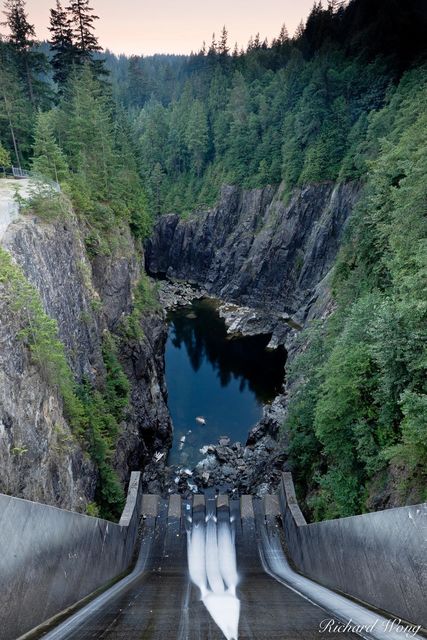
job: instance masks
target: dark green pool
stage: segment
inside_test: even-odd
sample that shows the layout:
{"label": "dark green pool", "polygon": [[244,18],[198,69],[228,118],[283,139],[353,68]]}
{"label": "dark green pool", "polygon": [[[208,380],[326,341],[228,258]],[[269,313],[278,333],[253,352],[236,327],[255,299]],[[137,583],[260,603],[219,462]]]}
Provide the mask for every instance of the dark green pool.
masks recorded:
{"label": "dark green pool", "polygon": [[[272,400],[278,393],[283,383],[286,355],[283,349],[272,351],[266,349],[270,336],[261,336],[230,339],[227,335],[224,321],[219,316],[214,302],[210,300],[199,300],[188,306],[169,313],[170,326],[165,355],[166,375],[169,397],[169,406],[174,426],[174,440],[168,463],[192,466],[204,456],[199,450],[205,445],[217,442],[220,436],[228,436],[234,441],[245,442],[250,428],[262,417],[262,404]],[[196,418],[202,418],[206,424],[202,424]]]}

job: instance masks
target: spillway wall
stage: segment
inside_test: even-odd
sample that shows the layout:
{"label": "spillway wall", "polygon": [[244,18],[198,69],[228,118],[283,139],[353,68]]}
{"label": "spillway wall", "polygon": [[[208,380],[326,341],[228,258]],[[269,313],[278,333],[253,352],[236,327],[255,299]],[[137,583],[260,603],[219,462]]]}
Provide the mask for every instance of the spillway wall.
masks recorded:
{"label": "spillway wall", "polygon": [[297,570],[308,577],[334,590],[338,590],[402,619],[427,627],[427,503],[339,519],[307,524],[297,502],[291,473],[284,473],[280,492],[280,502],[284,525],[288,557]]}
{"label": "spillway wall", "polygon": [[137,539],[141,505],[141,485],[139,473],[132,473],[125,508],[118,524],[49,506],[0,494],[0,636],[2,640],[13,640],[64,610],[126,571],[131,565]]}

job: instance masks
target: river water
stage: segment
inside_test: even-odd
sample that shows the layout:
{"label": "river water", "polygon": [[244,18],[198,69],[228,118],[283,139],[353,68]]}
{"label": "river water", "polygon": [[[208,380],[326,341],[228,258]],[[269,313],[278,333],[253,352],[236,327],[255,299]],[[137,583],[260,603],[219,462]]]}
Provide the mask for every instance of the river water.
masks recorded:
{"label": "river water", "polygon": [[190,306],[180,308],[169,313],[169,332],[165,354],[166,377],[169,399],[168,403],[174,426],[174,439],[168,460],[169,464],[193,466],[205,456],[200,450],[207,444],[216,444],[221,436],[229,436],[232,442],[245,443],[250,429],[261,417],[263,404],[271,401],[279,392],[283,383],[286,356],[284,349],[266,350],[270,336],[229,338],[224,321],[220,318],[214,300],[197,300]]}

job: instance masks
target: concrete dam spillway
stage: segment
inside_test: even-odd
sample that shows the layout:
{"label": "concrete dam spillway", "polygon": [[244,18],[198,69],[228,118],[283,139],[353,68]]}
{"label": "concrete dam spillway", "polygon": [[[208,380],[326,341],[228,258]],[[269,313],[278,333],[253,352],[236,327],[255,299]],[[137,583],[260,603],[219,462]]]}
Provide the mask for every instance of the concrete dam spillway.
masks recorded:
{"label": "concrete dam spillway", "polygon": [[[423,637],[421,625],[426,625],[425,612],[426,567],[421,552],[427,514],[426,505],[307,525],[295,501],[291,476],[286,473],[278,494],[258,500],[249,495],[230,500],[227,496],[197,495],[187,501],[174,494],[167,500],[155,495],[141,495],[140,475],[134,472],[125,509],[119,525],[3,495],[0,504],[3,527],[0,534],[2,549],[6,549],[6,535],[10,553],[1,557],[1,640],[31,639],[60,640],[135,640],[236,639],[271,640],[311,640],[323,630],[330,638],[366,638],[379,640]],[[383,567],[381,575],[373,573],[379,530],[387,526],[389,534],[382,551],[394,560]],[[357,596],[357,588],[369,595],[363,604]],[[11,588],[4,589],[9,569],[15,576],[9,579]],[[12,528],[20,526],[22,535],[11,536]],[[325,527],[335,546],[328,548]],[[356,549],[356,541],[364,541],[363,549]],[[325,575],[322,581],[315,574],[319,569]],[[302,565],[296,555],[303,553]]]}

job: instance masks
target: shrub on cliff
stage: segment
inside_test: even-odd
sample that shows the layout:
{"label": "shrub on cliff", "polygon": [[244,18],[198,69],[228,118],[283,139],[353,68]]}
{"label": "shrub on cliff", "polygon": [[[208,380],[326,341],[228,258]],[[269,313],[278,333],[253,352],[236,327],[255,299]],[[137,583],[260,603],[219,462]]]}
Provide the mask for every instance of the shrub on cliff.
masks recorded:
{"label": "shrub on cliff", "polygon": [[64,414],[76,439],[88,450],[98,469],[99,477],[96,496],[101,516],[115,520],[120,516],[124,503],[124,491],[112,466],[112,462],[117,438],[120,431],[120,424],[129,401],[129,383],[118,361],[114,340],[108,335],[104,336],[103,355],[106,372],[105,382],[98,391],[87,381],[80,385],[77,384],[67,361],[64,346],[58,337],[57,323],[46,315],[37,291],[26,279],[20,268],[12,260],[10,254],[0,248],[0,282],[5,286],[5,296],[21,327],[17,337],[28,347],[34,363],[50,386],[57,388],[64,404]]}

